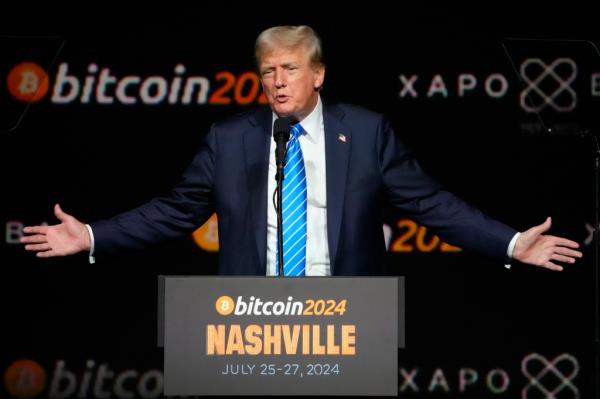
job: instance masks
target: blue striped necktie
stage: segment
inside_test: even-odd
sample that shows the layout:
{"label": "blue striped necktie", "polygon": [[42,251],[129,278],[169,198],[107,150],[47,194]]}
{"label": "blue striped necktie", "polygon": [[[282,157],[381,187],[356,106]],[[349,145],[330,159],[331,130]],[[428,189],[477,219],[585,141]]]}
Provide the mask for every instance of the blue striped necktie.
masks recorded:
{"label": "blue striped necktie", "polygon": [[[305,169],[303,156],[298,138],[304,132],[302,127],[299,123],[291,126],[290,131],[290,139],[288,143],[284,171],[284,179],[282,183],[282,213],[284,274],[286,276],[305,276],[306,250],[307,194]],[[279,270],[278,259],[277,255],[276,262],[277,270]]]}

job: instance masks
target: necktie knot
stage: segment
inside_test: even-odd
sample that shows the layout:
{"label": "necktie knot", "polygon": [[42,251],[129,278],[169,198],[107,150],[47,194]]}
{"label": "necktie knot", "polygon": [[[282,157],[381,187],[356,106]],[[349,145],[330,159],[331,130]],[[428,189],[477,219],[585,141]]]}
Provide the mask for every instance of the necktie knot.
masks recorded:
{"label": "necktie knot", "polygon": [[290,132],[294,139],[298,139],[301,134],[302,134],[303,130],[302,125],[301,127],[300,123],[296,123],[296,124],[290,126]]}

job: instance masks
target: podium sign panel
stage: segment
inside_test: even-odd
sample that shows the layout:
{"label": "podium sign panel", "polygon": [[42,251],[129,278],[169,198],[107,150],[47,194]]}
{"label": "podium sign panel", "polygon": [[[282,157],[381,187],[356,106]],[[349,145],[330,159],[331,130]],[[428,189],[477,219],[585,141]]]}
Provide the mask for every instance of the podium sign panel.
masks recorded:
{"label": "podium sign panel", "polygon": [[323,277],[288,278],[264,277],[164,277],[164,334],[164,395],[398,395],[397,355],[398,341],[398,317],[399,277]]}

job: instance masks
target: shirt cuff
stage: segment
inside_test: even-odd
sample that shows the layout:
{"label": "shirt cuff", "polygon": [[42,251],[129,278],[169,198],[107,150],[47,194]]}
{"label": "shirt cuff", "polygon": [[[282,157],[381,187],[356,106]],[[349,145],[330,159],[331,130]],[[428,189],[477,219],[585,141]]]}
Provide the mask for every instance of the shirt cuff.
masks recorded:
{"label": "shirt cuff", "polygon": [[516,242],[521,232],[517,232],[513,237],[510,242],[507,249],[507,261],[505,264],[505,268],[510,270],[511,266],[510,261],[513,257],[514,248],[516,244]]}
{"label": "shirt cuff", "polygon": [[95,262],[94,252],[95,248],[95,244],[94,235],[91,226],[88,224],[85,225],[88,230],[90,238],[90,249],[89,253],[88,260],[90,264],[94,264]]}

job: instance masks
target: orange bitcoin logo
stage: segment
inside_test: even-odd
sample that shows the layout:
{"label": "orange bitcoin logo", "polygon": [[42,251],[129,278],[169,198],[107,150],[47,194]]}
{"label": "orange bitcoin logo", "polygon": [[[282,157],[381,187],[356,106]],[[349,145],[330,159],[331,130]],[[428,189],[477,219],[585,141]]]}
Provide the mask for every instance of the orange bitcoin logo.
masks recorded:
{"label": "orange bitcoin logo", "polygon": [[193,234],[193,238],[197,245],[204,250],[210,252],[215,252],[219,250],[218,231],[218,224],[217,215],[213,214],[206,223],[196,230]]}
{"label": "orange bitcoin logo", "polygon": [[216,311],[220,314],[224,316],[226,316],[232,313],[234,309],[234,302],[232,298],[228,296],[222,296],[217,299],[217,300],[215,304]]}
{"label": "orange bitcoin logo", "polygon": [[7,392],[14,397],[21,399],[27,399],[32,398],[38,395],[44,390],[46,382],[46,374],[43,368],[35,361],[25,359],[16,361],[6,369],[4,377],[4,381]]}
{"label": "orange bitcoin logo", "polygon": [[9,92],[18,100],[25,102],[36,102],[40,100],[44,97],[48,90],[49,85],[47,73],[37,64],[29,62],[25,62],[17,65],[9,72],[7,79],[7,84]]}

